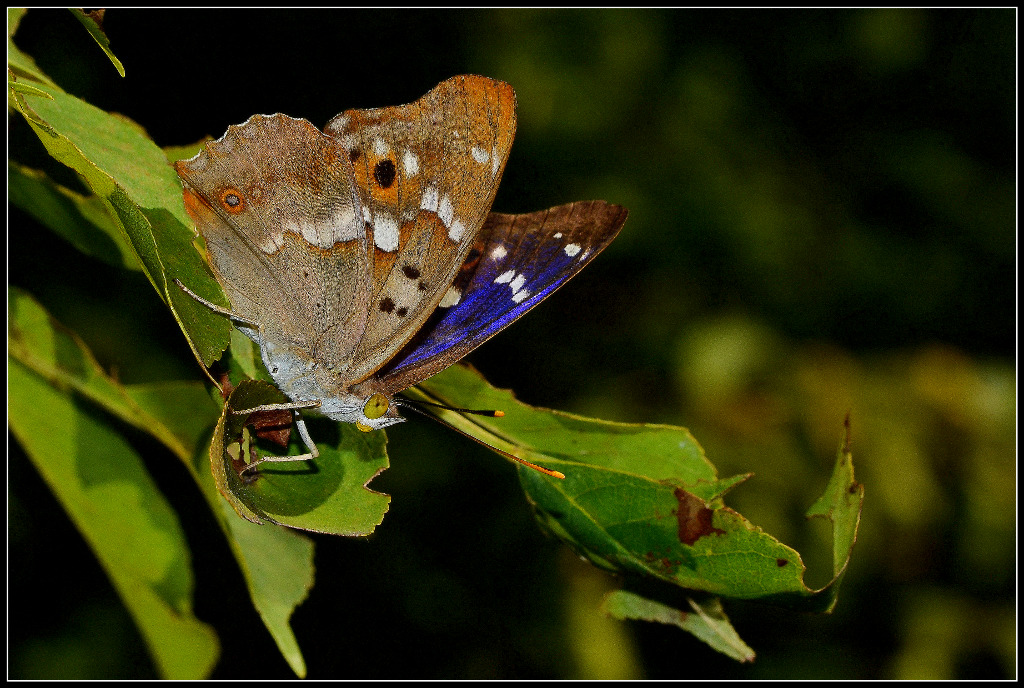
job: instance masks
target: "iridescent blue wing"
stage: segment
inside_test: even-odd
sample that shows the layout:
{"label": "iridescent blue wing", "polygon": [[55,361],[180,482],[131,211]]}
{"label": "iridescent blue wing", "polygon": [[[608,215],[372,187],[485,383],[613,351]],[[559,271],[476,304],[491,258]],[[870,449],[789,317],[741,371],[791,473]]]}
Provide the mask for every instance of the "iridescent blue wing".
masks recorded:
{"label": "iridescent blue wing", "polygon": [[624,208],[601,201],[590,201],[569,204],[534,213],[515,215],[493,213],[489,215],[455,281],[431,316],[413,338],[376,374],[377,388],[389,395],[403,390],[450,366],[534,307],[574,275],[613,240],[625,221],[627,212]]}

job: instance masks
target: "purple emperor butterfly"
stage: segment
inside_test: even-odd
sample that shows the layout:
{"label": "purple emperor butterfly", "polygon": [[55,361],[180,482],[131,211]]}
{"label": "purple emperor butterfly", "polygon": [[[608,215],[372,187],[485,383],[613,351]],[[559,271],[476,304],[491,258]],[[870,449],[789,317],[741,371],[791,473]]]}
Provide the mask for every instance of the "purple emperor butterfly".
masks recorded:
{"label": "purple emperor butterfly", "polygon": [[276,385],[295,403],[268,405],[239,412],[290,409],[309,454],[264,458],[250,464],[245,471],[264,461],[296,461],[319,456],[298,410],[309,409],[367,431],[402,422],[394,395],[448,367],[531,309],[577,272],[612,241],[626,219],[626,209],[600,201],[579,202],[523,215],[489,213],[517,126],[514,89],[502,82],[470,75],[447,79],[414,103],[397,107],[345,111],[319,132],[309,121],[280,115],[251,117],[189,160],[174,164],[184,186],[185,206],[205,241],[213,272],[231,304],[231,311],[219,307],[178,286],[213,310],[228,317],[260,347],[262,358]]}

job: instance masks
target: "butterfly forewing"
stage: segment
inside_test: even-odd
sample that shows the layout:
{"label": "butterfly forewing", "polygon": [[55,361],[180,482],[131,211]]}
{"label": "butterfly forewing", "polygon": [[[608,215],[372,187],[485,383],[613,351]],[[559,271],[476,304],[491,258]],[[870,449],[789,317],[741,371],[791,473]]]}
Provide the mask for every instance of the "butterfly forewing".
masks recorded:
{"label": "butterfly forewing", "polygon": [[560,206],[544,211],[520,215],[490,214],[450,289],[434,313],[413,339],[378,374],[378,388],[388,394],[400,391],[427,378],[454,363],[527,312],[574,275],[612,241],[626,219],[626,209],[600,201],[589,201]]}
{"label": "butterfly forewing", "polygon": [[354,353],[359,366],[351,372],[354,380],[365,378],[379,368],[407,342],[440,302],[470,249],[490,207],[507,158],[515,128],[515,97],[508,84],[476,76],[460,76],[445,81],[415,103],[399,107],[346,111],[330,122],[325,130],[348,150],[360,199],[374,274],[366,327]]}

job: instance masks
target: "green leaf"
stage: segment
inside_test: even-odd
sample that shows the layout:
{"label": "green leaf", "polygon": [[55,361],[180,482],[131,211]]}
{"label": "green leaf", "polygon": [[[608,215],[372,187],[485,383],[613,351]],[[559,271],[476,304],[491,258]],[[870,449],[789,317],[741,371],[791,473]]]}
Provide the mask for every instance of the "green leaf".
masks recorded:
{"label": "green leaf", "polygon": [[[50,327],[44,316],[24,298],[14,293],[16,302],[10,310],[8,377],[9,389],[9,424],[14,435],[93,550],[145,638],[160,674],[167,678],[202,678],[208,675],[219,654],[217,639],[212,629],[194,618],[191,606],[193,582],[189,550],[175,513],[160,493],[134,449],[127,443],[109,417],[98,413],[76,391],[85,386],[99,398],[117,396],[103,381],[94,377],[88,381],[75,376],[91,367],[70,342]],[[41,362],[48,353],[53,376],[41,376],[17,357],[34,347],[30,362]]]}
{"label": "green leaf", "polygon": [[112,62],[122,78],[126,75],[123,65],[111,51],[109,40],[101,26],[103,16],[105,9],[99,9],[86,13],[83,9],[77,8],[69,8],[72,13],[83,25]]}
{"label": "green leaf", "polygon": [[200,152],[209,141],[214,140],[209,135],[200,140],[191,144],[167,146],[163,147],[163,151],[169,163],[173,163],[177,161],[190,159]]}
{"label": "green leaf", "polygon": [[837,602],[839,584],[846,572],[859,527],[864,495],[864,486],[855,480],[850,442],[850,419],[848,414],[845,421],[844,438],[838,451],[833,473],[824,493],[808,510],[807,516],[829,518],[833,527],[833,580],[818,592],[821,602],[811,610],[831,612]]}
{"label": "green leaf", "polygon": [[117,267],[132,270],[141,270],[141,266],[116,221],[111,217],[105,204],[97,196],[84,196],[56,183],[43,172],[8,161],[8,200],[31,215],[38,221],[74,245],[79,251]]}
{"label": "green leaf", "polygon": [[[205,439],[217,416],[217,404],[201,384],[194,381],[160,382],[123,387],[106,375],[79,339],[59,326],[31,297],[16,288],[9,288],[9,351],[11,356],[57,389],[69,390],[160,441],[185,462],[226,535],[245,578],[255,606],[288,662],[300,677],[305,676],[305,664],[288,623],[289,616],[313,587],[312,543],[297,533],[271,526],[241,532],[237,524],[242,523],[227,506],[215,487],[210,471]],[[267,552],[275,552],[275,556],[268,560]]]}
{"label": "green leaf", "polygon": [[[152,435],[180,457],[189,453],[178,437],[137,404],[121,385],[110,378],[91,355],[84,343],[53,320],[33,298],[16,287],[9,287],[8,296],[9,328],[9,354],[54,385],[63,388],[70,388],[130,425]],[[190,420],[195,424],[209,426],[215,417],[216,408],[206,395],[206,404],[192,404]],[[192,382],[193,388],[199,384]]]}
{"label": "green leaf", "polygon": [[516,401],[510,393],[494,389],[464,367],[453,367],[419,386],[446,405],[451,401],[477,408],[503,409],[504,418],[454,421],[469,425],[475,436],[530,461],[565,473],[563,481],[522,466],[519,471],[521,482],[542,526],[599,566],[617,572],[651,576],[682,587],[740,598],[761,598],[786,590],[799,590],[803,568],[798,553],[768,536],[722,504],[721,495],[748,476],[720,480],[694,439],[685,429],[667,426],[621,424],[584,418],[554,411],[535,409]]}
{"label": "green leaf", "polygon": [[8,84],[10,93],[13,99],[14,94],[33,96],[37,96],[52,99],[50,95],[44,91],[26,82],[21,82],[16,80],[13,75],[9,74],[10,78]]}
{"label": "green leaf", "polygon": [[[11,93],[12,104],[20,111],[53,157],[77,171],[91,188],[134,251],[136,259],[162,298],[172,304],[172,310],[200,361],[207,366],[221,355],[232,327],[224,317],[212,313],[171,284],[168,277],[176,277],[209,300],[226,305],[226,299],[203,263],[200,252],[193,246],[194,232],[183,206],[180,183],[162,150],[156,147],[140,126],[123,117],[105,113],[51,86],[37,89],[46,99],[24,95],[24,88]],[[248,575],[263,556],[263,547],[238,544],[229,538],[246,578],[255,605],[295,672],[302,677],[306,668],[286,619],[306,594],[293,595],[288,599],[275,590],[259,590],[260,579]],[[200,471],[189,461],[194,476],[227,533],[233,524],[222,518],[222,502],[204,460]],[[186,460],[186,445],[168,427],[150,418],[143,429],[155,435]],[[306,579],[312,580],[311,544],[294,534],[283,535],[308,552],[294,561],[288,559],[275,563],[287,570],[307,569]],[[134,408],[120,403],[123,390],[93,399],[113,412],[135,417]],[[169,409],[158,401],[165,398],[134,387],[129,393],[139,395],[139,400],[156,405],[149,410],[158,414]],[[261,535],[247,538],[246,543],[279,539],[274,528],[264,528]],[[260,605],[266,600],[276,600],[273,609],[263,609]]]}
{"label": "green leaf", "polygon": [[11,36],[16,32],[21,20],[27,12],[27,8],[8,7],[8,35]]}
{"label": "green leaf", "polygon": [[[294,672],[302,679],[306,674],[306,665],[288,621],[296,607],[305,599],[313,585],[313,542],[293,531],[272,525],[260,527],[241,520],[219,493],[209,468],[209,453],[206,442],[213,416],[196,414],[195,409],[214,405],[205,387],[192,381],[128,386],[127,393],[151,416],[154,425],[169,429],[188,453],[182,456],[221,526],[242,572],[255,608]],[[200,424],[196,422],[197,417],[204,418]]]}
{"label": "green leaf", "polygon": [[650,599],[630,590],[618,590],[608,594],[602,604],[602,611],[618,619],[641,620],[673,625],[692,634],[716,650],[740,662],[752,662],[755,658],[755,652],[744,643],[730,623],[718,598],[706,598],[702,604],[688,597],[690,611],[682,611],[662,602]]}
{"label": "green leaf", "polygon": [[161,441],[187,465],[198,454],[205,453],[210,431],[219,411],[218,404],[211,396],[206,386],[197,380],[177,380],[123,385],[122,390],[145,418],[145,427],[139,428],[148,432],[156,439]]}
{"label": "green leaf", "polygon": [[494,389],[472,371],[455,365],[407,394],[450,405],[504,410],[504,418],[465,417],[448,411],[436,412],[449,422],[482,442],[566,475],[563,481],[517,464],[521,483],[542,527],[600,567],[620,574],[667,583],[666,597],[673,597],[671,590],[680,588],[735,598],[764,600],[806,610],[825,611],[833,606],[838,583],[855,536],[862,492],[852,477],[852,459],[842,452],[826,497],[815,505],[814,513],[828,514],[837,523],[834,579],[824,589],[812,590],[803,583],[805,568],[799,554],[724,505],[723,494],[749,476],[721,479],[687,430],[669,426],[620,424],[530,407],[515,400],[509,392]]}
{"label": "green leaf", "polygon": [[231,341],[229,348],[230,356],[226,357],[232,382],[237,383],[244,379],[259,379],[271,381],[271,377],[264,367],[258,346],[244,334],[236,328],[232,328]]}
{"label": "green leaf", "polygon": [[12,37],[16,32],[21,20],[27,11],[25,8],[14,8],[8,7],[8,48],[7,52],[9,76],[9,84],[12,80],[12,73],[15,78],[27,79],[38,82],[53,85],[53,81],[39,69],[33,58],[24,53],[14,44]]}
{"label": "green leaf", "polygon": [[240,518],[225,500],[218,498],[222,523],[226,526],[230,541],[249,587],[254,605],[274,639],[279,649],[297,676],[306,678],[306,664],[288,621],[294,610],[306,597],[314,584],[313,544],[307,537],[285,527],[256,525]]}
{"label": "green leaf", "polygon": [[[368,535],[381,523],[389,505],[390,497],[367,488],[368,483],[389,466],[385,450],[386,438],[383,432],[362,433],[348,423],[306,421],[321,454],[316,460],[262,464],[256,472],[255,479],[240,478],[240,470],[248,459],[252,440],[244,427],[251,414],[232,414],[233,409],[243,410],[286,401],[284,395],[274,387],[261,381],[245,380],[232,392],[214,434],[210,452],[212,471],[218,488],[241,516],[255,523],[270,522],[310,531],[350,536]],[[293,434],[289,454],[298,455],[308,451]]]}
{"label": "green leaf", "polygon": [[127,118],[108,114],[52,86],[39,85],[51,99],[12,94],[13,103],[26,119],[52,157],[78,172],[105,206],[134,250],[145,273],[163,300],[169,303],[198,359],[207,366],[220,356],[228,342],[229,323],[192,299],[171,283],[169,277],[176,277],[201,296],[222,305],[228,303],[192,244],[194,233],[183,204],[180,183],[164,154],[148,137],[142,128]]}

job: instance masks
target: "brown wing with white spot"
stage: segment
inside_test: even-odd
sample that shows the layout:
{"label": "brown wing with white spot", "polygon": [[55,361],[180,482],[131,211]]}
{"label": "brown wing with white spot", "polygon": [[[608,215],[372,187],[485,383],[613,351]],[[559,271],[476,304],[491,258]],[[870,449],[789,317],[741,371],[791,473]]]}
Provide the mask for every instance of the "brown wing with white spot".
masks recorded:
{"label": "brown wing with white spot", "polygon": [[[352,168],[347,152],[336,139],[323,134],[307,121],[280,115],[255,116],[243,125],[234,126],[190,160],[174,163],[185,188],[185,205],[207,245],[209,258],[234,312],[263,326],[263,336],[273,350],[286,350],[340,371],[347,367],[365,324],[370,294],[370,267],[360,199],[354,192]],[[351,380],[339,380],[344,387]]]}
{"label": "brown wing with white spot", "polygon": [[516,125],[514,92],[508,84],[478,76],[457,76],[438,85],[421,99],[405,106],[344,112],[329,123],[324,132],[337,139],[348,152],[362,209],[374,275],[365,330],[353,356],[359,363],[351,376],[361,380],[376,371],[404,345],[433,311],[450,286],[490,208],[508,155]]}

